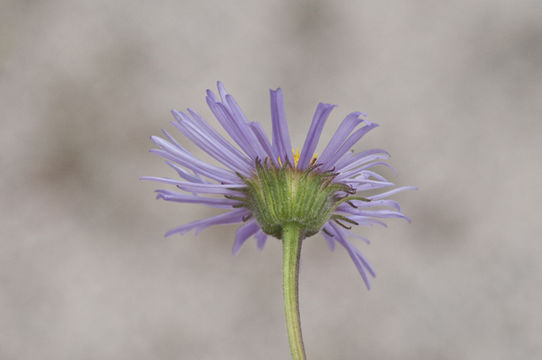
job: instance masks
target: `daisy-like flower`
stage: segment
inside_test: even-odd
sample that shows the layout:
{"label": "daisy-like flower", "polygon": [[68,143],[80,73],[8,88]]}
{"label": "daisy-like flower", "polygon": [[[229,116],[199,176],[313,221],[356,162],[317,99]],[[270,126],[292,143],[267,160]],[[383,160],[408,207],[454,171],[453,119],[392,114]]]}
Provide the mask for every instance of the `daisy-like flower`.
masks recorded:
{"label": "daisy-like flower", "polygon": [[283,244],[284,276],[284,287],[288,328],[293,359],[304,359],[297,301],[297,282],[300,250],[302,239],[321,232],[332,251],[337,241],[347,251],[368,288],[370,287],[369,276],[375,277],[374,270],[364,256],[348,239],[359,238],[368,243],[368,240],[350,231],[353,225],[384,225],[383,218],[402,218],[410,221],[401,211],[398,203],[387,197],[414,187],[397,187],[373,169],[378,166],[389,166],[384,160],[390,156],[384,149],[372,149],[354,153],[350,150],[359,140],[378,125],[367,120],[366,113],[352,112],[344,119],[320,155],[315,152],[324,124],[335,105],[322,103],[318,104],[301,151],[292,148],[284,109],[283,96],[281,89],[270,90],[272,127],[271,142],[258,122],[249,122],[232,96],[227,93],[221,82],[217,82],[219,97],[207,89],[207,104],[234,143],[222,136],[192,109],[182,112],[173,109],[173,126],[223,166],[216,166],[194,156],[167,132],[163,131],[165,138],[154,136],[150,138],[159,147],[150,151],[166,159],[166,163],[173,168],[181,179],[150,177],[142,178],[173,185],[182,192],[167,190],[157,190],[157,198],[170,201],[202,204],[226,210],[221,214],[182,225],[167,232],[166,236],[195,230],[195,234],[208,227],[221,224],[243,223],[237,230],[232,252],[236,255],[250,236],[256,239],[258,248],[263,249],[268,235],[281,239]]}

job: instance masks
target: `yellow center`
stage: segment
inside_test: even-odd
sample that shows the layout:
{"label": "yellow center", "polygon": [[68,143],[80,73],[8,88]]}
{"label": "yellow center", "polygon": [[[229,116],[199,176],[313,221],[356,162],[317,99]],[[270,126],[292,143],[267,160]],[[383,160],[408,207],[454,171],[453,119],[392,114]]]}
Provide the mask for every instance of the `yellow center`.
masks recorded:
{"label": "yellow center", "polygon": [[293,149],[292,151],[294,158],[294,168],[296,168],[298,164],[300,156],[299,149],[300,148],[296,148],[295,151]]}
{"label": "yellow center", "polygon": [[[297,168],[300,156],[299,148],[294,149],[296,150],[292,149],[292,153],[294,158],[294,168]],[[316,152],[311,160],[311,164],[317,158],[318,154]],[[283,165],[281,159],[279,155],[278,160],[278,161],[281,166]]]}

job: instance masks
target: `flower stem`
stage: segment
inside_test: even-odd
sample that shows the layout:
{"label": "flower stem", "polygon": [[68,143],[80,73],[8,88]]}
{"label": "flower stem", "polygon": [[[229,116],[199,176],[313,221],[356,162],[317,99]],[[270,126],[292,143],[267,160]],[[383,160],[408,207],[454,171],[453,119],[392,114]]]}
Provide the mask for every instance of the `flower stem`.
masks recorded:
{"label": "flower stem", "polygon": [[289,223],[283,227],[282,239],[283,245],[283,290],[287,328],[292,357],[293,360],[305,360],[306,358],[302,336],[299,312],[298,293],[299,262],[301,249],[300,228],[298,224],[294,223]]}

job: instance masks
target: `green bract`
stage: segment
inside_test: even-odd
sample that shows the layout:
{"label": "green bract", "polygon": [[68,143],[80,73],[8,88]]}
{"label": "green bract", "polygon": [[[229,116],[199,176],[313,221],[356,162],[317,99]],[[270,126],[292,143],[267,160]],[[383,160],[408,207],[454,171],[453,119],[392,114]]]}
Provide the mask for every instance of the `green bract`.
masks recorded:
{"label": "green bract", "polygon": [[332,215],[333,210],[341,203],[359,197],[347,196],[356,192],[350,186],[332,181],[338,175],[332,171],[318,172],[319,165],[313,161],[311,166],[304,170],[300,170],[288,163],[280,167],[275,166],[266,159],[264,162],[256,161],[255,174],[251,177],[240,176],[247,187],[240,190],[246,197],[230,197],[242,202],[238,206],[250,209],[264,233],[282,239],[283,228],[287,225],[295,224],[299,227],[301,239],[314,235],[320,231],[330,217],[352,223],[355,222],[336,214]]}

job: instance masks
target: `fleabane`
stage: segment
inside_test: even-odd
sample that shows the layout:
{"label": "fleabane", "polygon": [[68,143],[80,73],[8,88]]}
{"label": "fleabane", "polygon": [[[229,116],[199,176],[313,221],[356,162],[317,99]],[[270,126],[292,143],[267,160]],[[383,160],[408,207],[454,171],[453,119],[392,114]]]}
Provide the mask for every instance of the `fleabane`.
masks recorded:
{"label": "fleabane", "polygon": [[378,166],[389,166],[385,161],[390,155],[382,149],[371,149],[356,153],[351,152],[352,147],[377,125],[367,120],[366,114],[352,111],[342,122],[320,155],[315,153],[324,124],[335,105],[322,103],[318,104],[301,151],[292,148],[289,135],[281,89],[271,90],[272,140],[268,139],[259,122],[249,122],[232,96],[227,93],[221,82],[217,82],[219,97],[207,89],[207,104],[234,143],[222,136],[191,108],[184,112],[172,111],[174,117],[173,126],[223,166],[217,166],[199,159],[188,151],[167,132],[163,131],[165,138],[154,136],[150,138],[159,147],[150,151],[164,157],[181,179],[158,177],[143,177],[147,179],[174,185],[181,191],[157,190],[157,198],[172,201],[202,204],[229,210],[216,216],[188,223],[168,231],[166,236],[178,233],[183,234],[191,230],[200,231],[212,225],[242,223],[236,233],[233,250],[236,255],[247,239],[254,236],[260,249],[264,247],[268,234],[282,240],[284,227],[292,225],[299,230],[300,241],[318,233],[322,234],[332,251],[336,242],[344,247],[354,262],[366,285],[370,288],[369,275],[375,276],[374,270],[362,254],[348,239],[357,238],[366,239],[349,231],[353,225],[385,225],[382,219],[395,217],[410,220],[402,214],[398,203],[387,197],[414,187],[397,187],[373,169]]}

